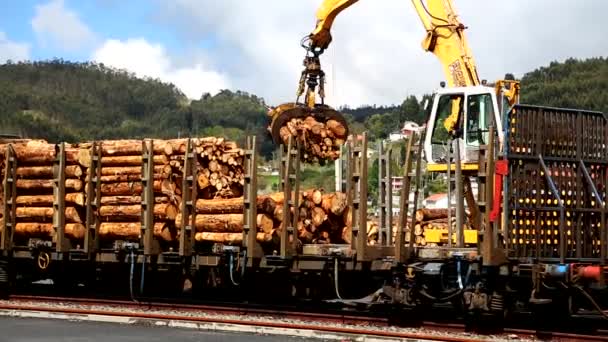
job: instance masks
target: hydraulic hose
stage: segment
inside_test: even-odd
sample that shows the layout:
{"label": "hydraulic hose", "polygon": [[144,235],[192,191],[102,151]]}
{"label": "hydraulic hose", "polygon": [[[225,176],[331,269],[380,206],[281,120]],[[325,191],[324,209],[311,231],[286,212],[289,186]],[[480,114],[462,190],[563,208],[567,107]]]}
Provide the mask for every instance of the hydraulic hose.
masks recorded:
{"label": "hydraulic hose", "polygon": [[234,264],[235,262],[234,257],[234,253],[231,252],[229,255],[229,269],[230,279],[233,285],[237,286],[241,284],[237,282],[234,279]]}
{"label": "hydraulic hose", "polygon": [[343,299],[340,294],[339,291],[339,277],[338,279],[339,271],[339,263],[338,258],[334,258],[334,281],[336,296],[341,300]]}
{"label": "hydraulic hose", "polygon": [[131,257],[130,273],[129,282],[130,294],[131,298],[134,302],[138,302],[136,298],[135,297],[133,289],[134,266],[135,265],[134,254],[133,249],[131,249],[130,257]]}
{"label": "hydraulic hose", "polygon": [[584,288],[579,285],[574,285],[574,287],[580,291],[590,302],[594,307],[598,313],[604,317],[606,319],[608,319],[608,313],[602,309],[599,305],[593,298]]}
{"label": "hydraulic hose", "polygon": [[141,272],[140,287],[140,295],[143,295],[144,292],[145,274],[146,256],[144,255]]}

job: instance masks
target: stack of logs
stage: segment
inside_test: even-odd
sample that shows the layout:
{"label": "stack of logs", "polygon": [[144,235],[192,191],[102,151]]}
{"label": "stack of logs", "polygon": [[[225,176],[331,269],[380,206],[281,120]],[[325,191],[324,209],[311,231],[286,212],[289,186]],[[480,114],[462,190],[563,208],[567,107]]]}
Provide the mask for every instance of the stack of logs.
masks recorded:
{"label": "stack of logs", "polygon": [[284,126],[280,128],[280,136],[284,144],[287,144],[290,136],[293,136],[298,142],[303,152],[301,156],[302,161],[309,163],[327,160],[335,160],[340,157],[340,146],[345,143],[347,130],[345,126],[338,121],[331,119],[324,123],[317,121],[313,116],[309,116],[303,119],[301,118],[294,118],[288,121]]}
{"label": "stack of logs", "polygon": [[[46,239],[54,237],[55,233],[53,226],[53,191],[54,177],[53,164],[57,156],[56,145],[40,140],[31,140],[12,144],[18,167],[16,171],[16,210],[15,214],[17,222],[15,228],[15,238],[25,237]],[[80,150],[78,146],[65,144],[66,165],[65,170],[65,237],[72,240],[81,240],[84,236],[84,224],[85,203],[83,173]],[[6,161],[2,161],[3,177],[6,172]],[[6,155],[7,146],[1,146],[2,154]]]}
{"label": "stack of logs", "polygon": [[[121,240],[132,241],[138,240],[141,234],[142,208],[142,195],[144,188],[142,181],[143,144],[141,140],[109,140],[98,143],[101,151],[100,188],[100,205],[98,213],[100,221],[99,238],[103,241]],[[170,158],[173,154],[173,147],[165,141],[154,140],[152,150],[154,165],[152,179],[154,198],[154,235],[161,240],[172,240],[175,233],[173,222],[177,214],[180,200],[180,190],[173,180],[174,176],[173,170],[170,165]],[[87,178],[93,169],[89,167],[87,171]]]}
{"label": "stack of logs", "polygon": [[[319,189],[303,191],[299,194],[298,223],[296,229],[298,239],[303,243],[343,243],[350,241],[350,218],[346,204],[346,196],[342,193],[329,193],[325,194]],[[204,241],[231,244],[237,244],[242,242],[243,234],[243,197],[238,198],[209,200],[199,198],[196,202],[195,228],[197,232],[195,236],[197,241]],[[256,201],[257,213],[257,241],[264,243],[278,243],[278,236],[285,226],[283,219],[283,212],[284,194],[282,192],[259,196]],[[176,225],[181,228],[181,213],[176,220]]]}
{"label": "stack of logs", "polygon": [[[243,151],[234,143],[220,138],[191,139],[197,168],[195,208],[196,241],[213,242],[236,244],[242,242],[243,220]],[[97,143],[101,154],[99,174],[99,207],[96,214],[100,221],[98,238],[104,243],[117,240],[138,241],[141,235],[143,181],[143,140],[108,140]],[[17,236],[54,239],[55,231],[52,224],[53,210],[53,163],[57,156],[57,146],[37,139],[13,144],[17,159]],[[187,139],[173,139],[169,140],[154,140],[152,154],[154,162],[153,173],[150,181],[153,186],[153,199],[154,235],[159,241],[177,243],[182,222],[180,212],[183,193],[182,185]],[[321,189],[311,189],[298,193],[296,236],[303,243],[350,243],[351,222],[345,193],[326,193]],[[94,170],[91,157],[92,142],[76,145],[66,144],[65,199],[66,237],[74,241],[82,241],[85,232],[86,196],[93,202],[93,193],[87,193],[86,185]],[[288,225],[283,220],[283,193],[275,193],[257,197],[257,240],[272,245],[277,245],[280,232]],[[0,168],[3,177],[6,170],[3,156],[6,148],[0,145]]]}

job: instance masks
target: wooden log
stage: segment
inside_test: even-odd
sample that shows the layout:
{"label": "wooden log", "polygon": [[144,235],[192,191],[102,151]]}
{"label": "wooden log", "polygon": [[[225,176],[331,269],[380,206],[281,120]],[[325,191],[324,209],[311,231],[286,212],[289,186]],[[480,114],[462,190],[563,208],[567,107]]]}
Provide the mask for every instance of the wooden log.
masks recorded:
{"label": "wooden log", "polygon": [[[101,205],[126,205],[141,204],[141,196],[137,196],[101,196],[100,201]],[[166,196],[155,196],[154,201],[156,203],[169,203],[170,199]]]}
{"label": "wooden log", "polygon": [[[195,226],[197,231],[202,232],[214,232],[233,233],[242,232],[243,228],[243,214],[197,214],[195,217]],[[179,213],[175,220],[177,228],[182,228],[181,221],[181,213]]]}
{"label": "wooden log", "polygon": [[[103,141],[101,144],[102,155],[107,156],[141,155],[143,151],[143,140],[113,140],[111,141]],[[173,151],[172,145],[165,141],[161,140],[153,140],[153,154],[162,154],[171,155]]]}
{"label": "wooden log", "polygon": [[[138,222],[101,222],[99,229],[99,237],[103,240],[139,240],[141,235],[141,224]],[[165,222],[161,222],[154,223],[153,232],[154,237],[160,240],[167,241],[173,241],[175,238],[175,234],[171,233]]]}
{"label": "wooden log", "polygon": [[196,200],[196,212],[203,214],[220,214],[239,213],[243,213],[244,207],[243,197],[237,197],[239,198],[225,199],[214,199],[210,200],[206,199],[200,199]]}
{"label": "wooden log", "polygon": [[328,129],[337,137],[344,138],[346,134],[346,128],[342,124],[335,120],[328,120],[325,124]]}
{"label": "wooden log", "polygon": [[208,176],[203,173],[199,173],[197,179],[198,188],[202,190],[209,186],[210,184]]}
{"label": "wooden log", "polygon": [[[219,233],[203,232],[199,232],[195,234],[195,240],[198,242],[209,242],[225,244],[241,244],[243,239],[243,233]],[[273,234],[263,233],[261,232],[256,234],[256,240],[261,243],[270,243],[273,239]]]}
{"label": "wooden log", "polygon": [[314,207],[311,214],[312,218],[312,223],[315,227],[319,227],[320,226],[326,221],[328,217],[327,214],[322,208],[318,207]]}
{"label": "wooden log", "polygon": [[[237,233],[241,233],[243,230],[243,213],[239,214],[197,214],[195,217],[195,223],[196,231],[201,232]],[[270,225],[274,225],[272,219],[268,214],[260,213],[257,217],[256,223],[258,232],[259,231],[269,232],[273,227]],[[181,229],[182,227],[181,221],[183,216],[179,212],[175,220],[176,227]]]}
{"label": "wooden log", "polygon": [[[423,208],[417,210],[415,214],[416,221],[419,222],[439,219],[446,218],[446,220],[448,216],[448,212],[447,208],[439,208],[433,209],[427,208]],[[452,209],[452,216],[455,216],[456,213],[454,209]]]}
{"label": "wooden log", "polygon": [[[105,175],[99,177],[99,181],[103,183],[109,183],[130,182],[141,181],[143,176],[138,174],[127,174],[123,175]],[[155,180],[160,180],[169,178],[170,174],[164,174],[166,175],[154,173],[152,178]],[[88,176],[85,179],[86,182],[88,180]]]}
{"label": "wooden log", "polygon": [[[24,195],[16,197],[16,204],[24,206],[52,206],[53,202],[53,195]],[[65,202],[75,204],[81,206],[85,206],[85,199],[83,193],[77,192],[79,193],[65,193]]]}
{"label": "wooden log", "polygon": [[[143,186],[141,182],[121,182],[117,183],[103,183],[100,187],[102,196],[113,196],[136,195],[141,195],[143,190]],[[162,193],[170,196],[175,194],[176,187],[174,183],[168,180],[153,180],[153,188],[154,192],[158,193]]]}
{"label": "wooden log", "polygon": [[[52,219],[54,211],[52,207],[16,207],[16,216],[18,219],[45,220]],[[65,218],[67,222],[82,223],[82,220],[76,208],[72,207],[65,207]]]}
{"label": "wooden log", "polygon": [[21,143],[13,144],[13,147],[15,154],[16,159],[20,162],[30,164],[50,164],[56,159],[56,154],[55,145],[42,141],[29,141],[25,143]]}
{"label": "wooden log", "polygon": [[[29,190],[38,189],[53,189],[53,179],[17,179],[16,183],[16,187],[20,189],[25,189]],[[65,180],[65,186],[66,190],[70,190],[79,191],[83,189],[83,182],[78,179],[70,179]]]}
{"label": "wooden log", "polygon": [[330,212],[338,216],[342,215],[347,205],[347,198],[345,193],[339,192],[334,193],[326,194],[322,196],[321,206],[326,212]]}
{"label": "wooden log", "polygon": [[[135,156],[109,156],[101,158],[101,162],[102,166],[141,166],[143,163],[143,158],[140,154]],[[166,155],[153,155],[153,160],[155,165],[162,165],[169,164],[169,160]]]}
{"label": "wooden log", "polygon": [[260,230],[265,233],[271,233],[273,230],[274,223],[272,218],[269,215],[262,213],[258,214],[257,215],[257,219],[256,221],[258,230]]}
{"label": "wooden log", "polygon": [[[53,166],[25,166],[17,168],[17,178],[31,178],[35,179],[38,178],[42,179],[47,178],[53,178]],[[66,177],[75,178],[81,177],[83,173],[82,168],[78,165],[67,165],[65,168],[65,173]]]}
{"label": "wooden log", "polygon": [[[137,219],[142,216],[142,207],[138,204],[134,205],[115,205],[111,206],[109,205],[101,206],[99,210],[99,215],[105,219],[130,219],[128,218]],[[155,204],[154,207],[153,214],[156,219],[163,220],[175,220],[178,210],[173,204],[167,203],[163,203],[159,204]]]}
{"label": "wooden log", "polygon": [[[139,166],[133,166],[111,167],[101,167],[101,176],[108,176],[131,175],[142,175],[142,169],[141,165]],[[167,178],[172,172],[171,165],[154,165],[154,174],[158,174],[167,175],[167,177],[162,178]]]}
{"label": "wooden log", "polygon": [[[54,237],[56,233],[52,223],[21,222],[15,225],[15,235],[33,238],[46,238],[50,239]],[[79,223],[67,223],[64,228],[64,233],[66,238],[74,240],[79,240],[84,238],[85,228],[83,224]],[[1,223],[0,227],[2,227]]]}

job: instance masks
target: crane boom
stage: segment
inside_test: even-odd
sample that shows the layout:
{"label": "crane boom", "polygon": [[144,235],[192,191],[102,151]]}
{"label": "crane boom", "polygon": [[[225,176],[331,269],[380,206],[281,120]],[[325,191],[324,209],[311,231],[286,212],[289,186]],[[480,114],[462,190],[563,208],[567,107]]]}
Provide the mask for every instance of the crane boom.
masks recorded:
{"label": "crane boom", "polygon": [[442,65],[447,81],[449,87],[475,86],[480,84],[475,62],[467,41],[464,31],[466,28],[459,20],[451,0],[427,0],[425,5],[425,0],[411,0],[427,32],[422,44],[423,49],[436,55]]}

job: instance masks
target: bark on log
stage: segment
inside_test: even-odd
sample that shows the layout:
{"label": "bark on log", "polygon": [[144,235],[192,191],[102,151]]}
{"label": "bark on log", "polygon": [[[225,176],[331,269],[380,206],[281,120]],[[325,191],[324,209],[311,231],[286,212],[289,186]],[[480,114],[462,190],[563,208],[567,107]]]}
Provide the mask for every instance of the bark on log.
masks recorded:
{"label": "bark on log", "polygon": [[[448,209],[446,208],[428,209],[430,208],[423,208],[417,210],[415,214],[416,221],[419,222],[446,218],[447,220],[448,214]],[[451,211],[451,213],[454,218],[456,212],[453,208]]]}
{"label": "bark on log", "polygon": [[342,215],[348,203],[347,202],[346,194],[341,192],[336,192],[332,193],[323,195],[321,205],[324,210],[329,213],[330,212],[338,216]]}
{"label": "bark on log", "polygon": [[[241,233],[243,230],[243,214],[197,214],[195,217],[195,223],[196,231],[201,232],[235,233]],[[258,231],[265,231],[267,232],[273,228],[270,226],[272,219],[269,215],[262,213],[257,216],[256,225]],[[182,214],[178,213],[175,220],[176,227],[180,229],[182,228]]]}
{"label": "bark on log", "polygon": [[[53,238],[56,233],[52,223],[23,222],[15,224],[15,235],[33,238]],[[85,228],[83,224],[77,223],[69,223],[65,225],[64,232],[67,239],[79,240],[84,238]]]}
{"label": "bark on log", "polygon": [[[101,144],[102,155],[107,156],[114,156],[137,155],[141,155],[143,151],[142,144],[143,146],[143,140],[114,140],[112,141],[103,141]],[[172,146],[167,142],[162,140],[153,140],[153,150],[155,154],[163,154],[170,155],[174,152]]]}
{"label": "bark on log", "polygon": [[[29,206],[52,206],[53,202],[53,195],[25,195],[21,196],[17,196],[16,201],[16,205]],[[84,206],[85,202],[84,193],[65,193],[65,202],[68,203],[76,204],[80,206]]]}
{"label": "bark on log", "polygon": [[[143,176],[136,174],[127,174],[123,175],[107,175],[99,177],[99,181],[103,183],[109,183],[130,182],[141,181]],[[169,178],[169,174],[166,175],[154,173],[153,176],[153,180],[160,180]],[[85,179],[85,181],[88,181],[88,175]]]}
{"label": "bark on log", "polygon": [[[195,234],[195,240],[198,242],[209,242],[227,244],[241,244],[243,239],[243,233],[220,233],[200,232]],[[261,243],[267,243],[272,241],[274,234],[270,234],[259,232],[256,236],[256,240]]]}
{"label": "bark on log", "polygon": [[[235,197],[237,198],[223,199],[220,198],[216,199],[198,199],[196,202],[196,212],[202,214],[220,214],[239,213],[243,213],[244,209],[244,201],[243,197]],[[268,196],[258,196],[256,202],[257,210],[264,213],[273,214],[276,203]]]}
{"label": "bark on log", "polygon": [[[101,162],[102,166],[141,166],[143,162],[143,158],[140,154],[136,156],[110,156],[101,158]],[[166,155],[154,155],[153,160],[155,165],[162,165],[169,164],[169,160]]]}
{"label": "bark on log", "polygon": [[311,216],[312,216],[312,223],[315,227],[319,227],[322,224],[327,220],[327,214],[323,209],[319,207],[314,207],[316,208],[313,208]]}
{"label": "bark on log", "polygon": [[[101,222],[99,229],[99,237],[103,240],[136,240],[140,239],[141,233],[141,224],[138,222],[127,222],[123,223],[119,222]],[[153,234],[157,239],[165,241],[173,241],[175,238],[175,234],[171,232],[164,222],[158,222],[154,223]]]}
{"label": "bark on log", "polygon": [[269,215],[262,213],[258,214],[257,215],[257,219],[256,221],[258,230],[260,230],[265,233],[271,233],[273,230],[274,223],[272,219]]}
{"label": "bark on log", "polygon": [[[47,178],[53,178],[53,166],[25,166],[17,168],[17,178],[38,178],[42,179]],[[67,165],[65,168],[65,173],[66,177],[70,177],[77,178],[81,177],[83,173],[82,168],[78,165]]]}
{"label": "bark on log", "polygon": [[[102,196],[100,200],[101,205],[128,205],[141,204],[141,196]],[[156,204],[163,203],[169,203],[170,199],[165,196],[155,196],[154,200]]]}
{"label": "bark on log", "polygon": [[[16,187],[22,189],[26,189],[30,190],[35,189],[53,189],[53,179],[18,179],[16,182]],[[79,191],[83,189],[83,181],[76,179],[66,179],[65,184],[66,191],[70,189],[75,191]]]}
{"label": "bark on log", "polygon": [[[110,183],[100,184],[101,192],[102,196],[113,196],[136,195],[142,195],[143,187],[141,182],[122,182],[118,183]],[[170,196],[175,194],[176,185],[168,180],[155,180],[153,183],[153,188],[154,192],[158,193],[162,193],[166,194]]]}
{"label": "bark on log", "polygon": [[[141,205],[137,204],[135,205],[127,205],[101,206],[99,210],[99,215],[105,219],[114,219],[118,220],[131,219],[139,219],[142,215],[142,209]],[[163,220],[175,220],[178,210],[174,205],[167,203],[160,204],[155,204],[154,207],[153,214],[156,219]]]}
{"label": "bark on log", "polygon": [[[195,216],[195,223],[196,231],[203,232],[212,232],[233,233],[242,232],[243,228],[243,214],[199,214]],[[181,213],[179,213],[175,220],[177,228],[182,228],[181,221]]]}
{"label": "bark on log", "polygon": [[[45,220],[52,219],[54,211],[52,207],[16,207],[16,217],[22,219],[41,220]],[[82,220],[77,210],[73,207],[65,207],[65,216],[66,222],[78,223],[82,223]]]}
{"label": "bark on log", "polygon": [[51,163],[55,160],[56,156],[55,145],[46,142],[40,141],[27,141],[29,142],[13,144],[13,148],[15,152],[15,156],[18,161],[23,163],[34,164],[47,164]]}
{"label": "bark on log", "polygon": [[[139,166],[133,166],[111,167],[101,167],[101,176],[108,176],[131,175],[142,175],[142,169],[141,165]],[[172,172],[172,168],[168,165],[154,165],[154,174],[162,174],[163,178],[167,178]]]}

